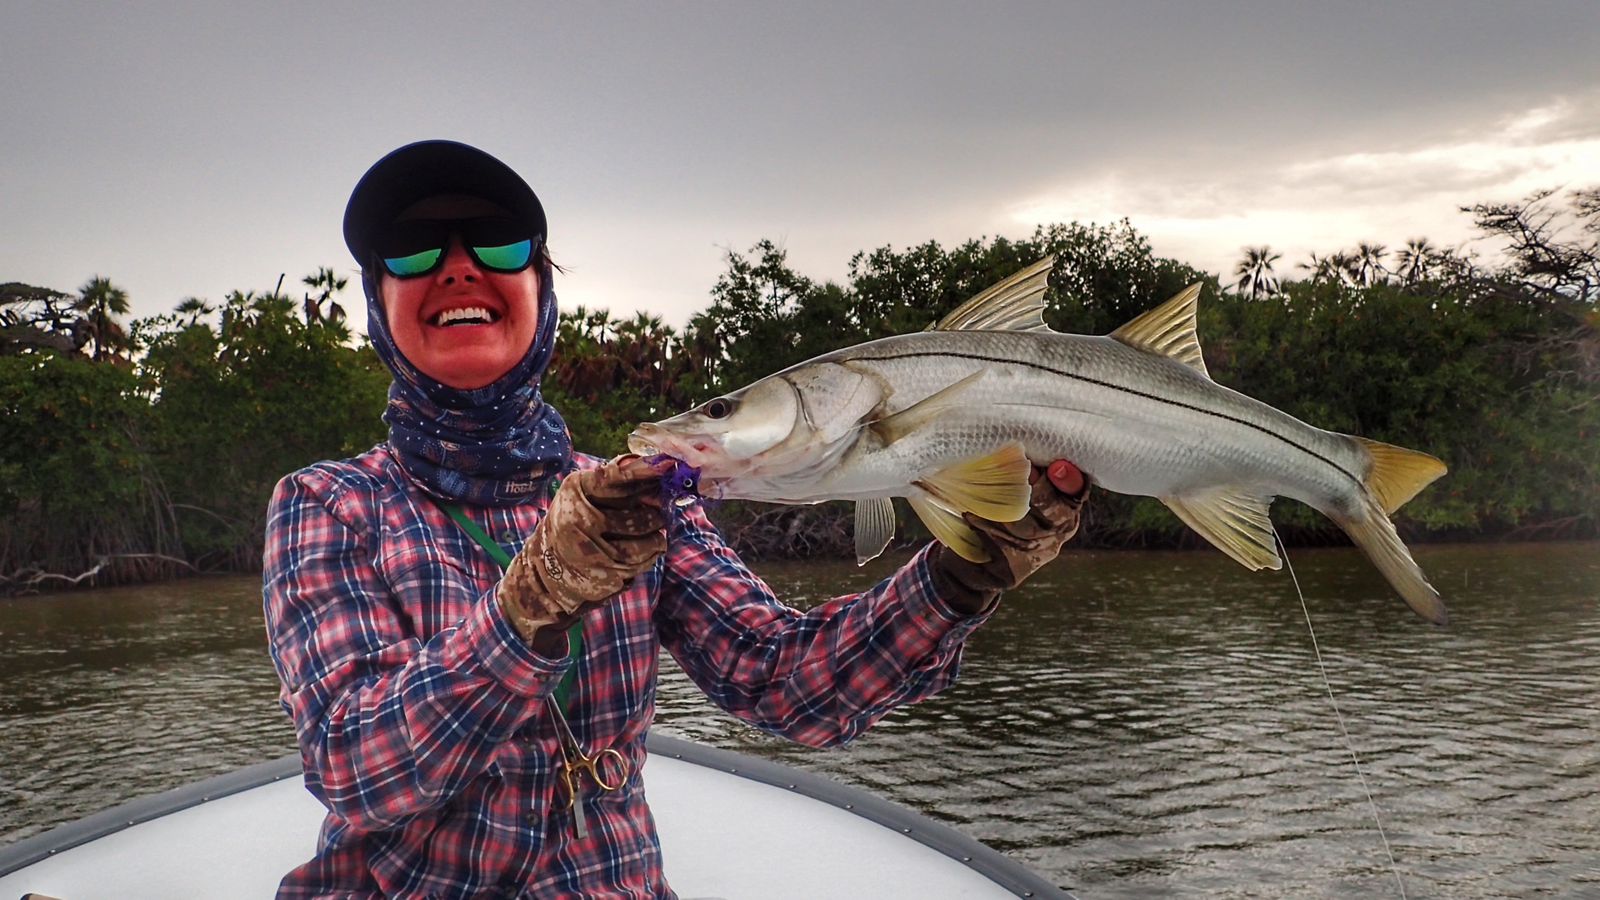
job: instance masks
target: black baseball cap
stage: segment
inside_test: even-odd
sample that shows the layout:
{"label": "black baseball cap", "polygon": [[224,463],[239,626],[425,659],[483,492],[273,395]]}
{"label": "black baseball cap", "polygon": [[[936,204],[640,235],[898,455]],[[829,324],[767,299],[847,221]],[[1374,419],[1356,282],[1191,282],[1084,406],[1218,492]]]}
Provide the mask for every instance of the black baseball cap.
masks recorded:
{"label": "black baseball cap", "polygon": [[344,215],[343,230],[346,243],[358,263],[365,267],[371,260],[371,242],[377,231],[392,224],[401,212],[422,199],[442,194],[460,194],[482,198],[500,206],[531,227],[534,236],[547,238],[547,222],[541,202],[525,181],[506,164],[482,150],[455,141],[431,140],[404,145],[383,157],[364,174],[352,192]]}

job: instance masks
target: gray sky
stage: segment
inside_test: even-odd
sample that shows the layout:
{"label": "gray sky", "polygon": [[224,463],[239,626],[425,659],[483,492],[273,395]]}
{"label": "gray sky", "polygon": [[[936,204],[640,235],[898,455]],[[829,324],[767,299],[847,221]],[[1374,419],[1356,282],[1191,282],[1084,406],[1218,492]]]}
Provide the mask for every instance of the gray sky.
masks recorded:
{"label": "gray sky", "polygon": [[1538,187],[1600,184],[1600,2],[1550,3],[762,3],[446,3],[100,4],[9,0],[0,9],[0,277],[70,291],[100,273],[129,290],[136,316],[168,311],[182,298],[291,284],[323,264],[352,276],[344,305],[359,313],[359,285],[338,230],[349,188],[378,156],[407,141],[442,136],[478,145],[513,164],[538,191],[550,215],[552,252],[570,271],[556,286],[562,303],[650,311],[677,325],[703,306],[726,253],[768,236],[788,248],[791,266],[814,278],[842,278],[854,250],[1000,235],[1026,237],[1039,222],[1132,220],[1162,253],[1226,274],[1244,245],[1266,243],[1285,253],[1281,273],[1306,257],[1372,239],[1395,246],[1416,235],[1453,245],[1471,234],[1459,204],[1519,197]]}

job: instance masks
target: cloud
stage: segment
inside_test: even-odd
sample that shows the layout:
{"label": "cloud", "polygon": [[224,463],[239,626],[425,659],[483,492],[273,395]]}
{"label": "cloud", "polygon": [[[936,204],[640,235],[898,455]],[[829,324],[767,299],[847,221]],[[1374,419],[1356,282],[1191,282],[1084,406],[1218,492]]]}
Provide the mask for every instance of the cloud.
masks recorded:
{"label": "cloud", "polygon": [[1440,197],[1462,202],[1479,199],[1479,195],[1529,191],[1539,186],[1600,176],[1600,111],[1561,100],[1496,123],[1477,137],[1402,150],[1348,154],[1294,164],[1280,171],[1282,189],[1355,200],[1368,198],[1387,201]]}
{"label": "cloud", "polygon": [[1149,236],[1158,253],[1177,257],[1213,272],[1229,272],[1244,245],[1269,244],[1290,259],[1345,248],[1365,239],[1396,245],[1412,237],[1427,236],[1439,244],[1455,244],[1472,237],[1471,223],[1458,207],[1478,202],[1516,199],[1546,187],[1581,187],[1600,180],[1600,92],[1573,97],[1555,97],[1535,108],[1499,117],[1487,117],[1476,127],[1424,142],[1253,165],[1246,162],[1196,178],[1192,164],[1179,169],[1159,159],[1142,166],[1127,162],[1011,202],[1003,214],[1013,225],[1075,220],[1106,222],[1126,218]]}

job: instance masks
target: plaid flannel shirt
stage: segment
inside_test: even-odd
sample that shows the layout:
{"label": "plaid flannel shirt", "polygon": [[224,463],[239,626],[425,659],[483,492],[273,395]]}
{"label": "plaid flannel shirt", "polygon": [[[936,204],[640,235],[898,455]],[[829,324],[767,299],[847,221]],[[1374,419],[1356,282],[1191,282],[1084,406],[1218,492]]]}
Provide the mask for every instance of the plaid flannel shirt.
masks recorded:
{"label": "plaid flannel shirt", "polygon": [[[653,718],[659,650],[663,645],[715,704],[767,731],[816,747],[851,741],[895,706],[929,697],[954,680],[964,639],[983,618],[959,616],[933,595],[926,550],[872,590],[831,600],[803,614],[785,605],[729,550],[697,504],[672,508],[667,555],[614,599],[585,616],[581,660],[545,658],[520,639],[493,599],[500,569],[444,512],[413,486],[383,444],[356,459],[310,466],[280,481],[269,508],[264,566],[265,614],[272,658],[282,681],[281,703],[295,723],[308,789],[328,808],[315,857],[283,878],[279,897],[368,897],[559,896],[672,897],[644,791],[645,735]],[[572,665],[579,667],[568,719],[585,749],[615,748],[630,760],[633,775],[616,793],[584,793],[590,836],[578,839],[559,784],[560,745],[543,703]],[[467,514],[513,554],[546,512],[549,496],[516,507],[467,509]],[[589,469],[601,461],[580,455],[574,464]]]}

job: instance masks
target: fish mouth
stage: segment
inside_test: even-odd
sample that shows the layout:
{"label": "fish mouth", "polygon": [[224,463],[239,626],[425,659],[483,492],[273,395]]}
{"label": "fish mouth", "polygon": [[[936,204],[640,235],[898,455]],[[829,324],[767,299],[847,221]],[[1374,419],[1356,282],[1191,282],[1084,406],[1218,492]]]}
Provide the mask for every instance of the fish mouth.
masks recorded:
{"label": "fish mouth", "polygon": [[639,425],[628,437],[626,442],[630,452],[645,457],[655,456],[663,452],[654,433],[661,431],[655,425]]}
{"label": "fish mouth", "polygon": [[684,436],[652,423],[646,423],[638,426],[627,438],[628,451],[646,457],[667,454],[701,471],[701,485],[703,490],[723,483],[738,473],[728,471],[729,461],[714,438],[706,435]]}
{"label": "fish mouth", "polygon": [[627,444],[629,451],[646,457],[664,454],[672,456],[696,467],[704,466],[713,445],[709,438],[687,439],[652,423],[639,425],[628,437]]}

